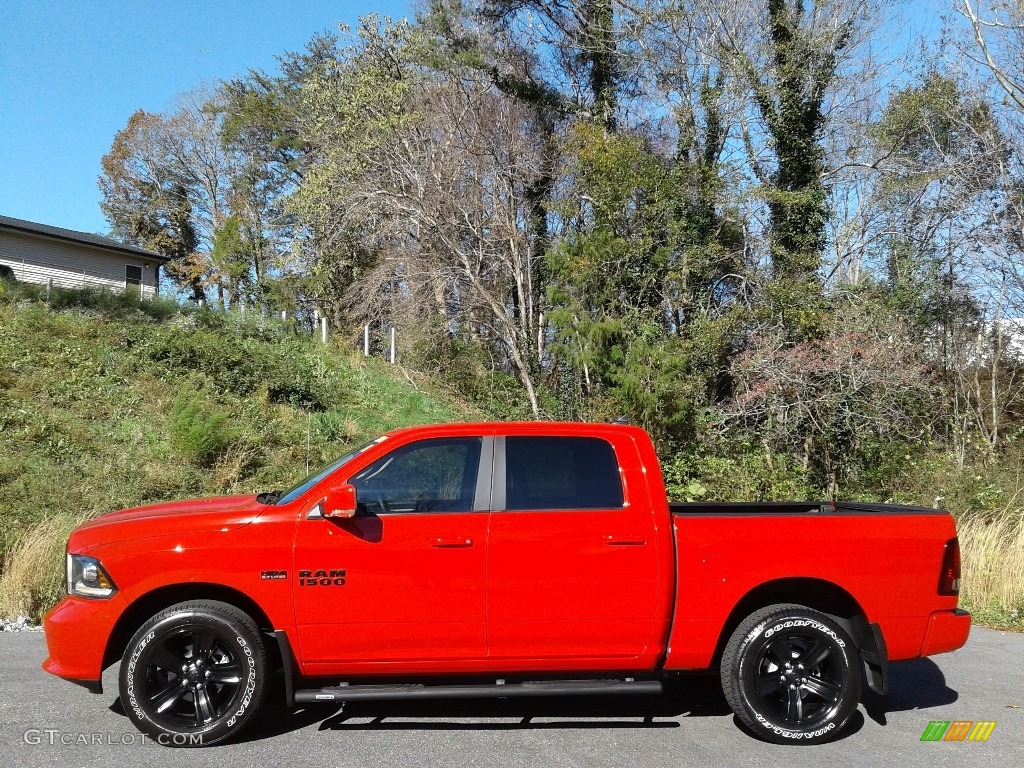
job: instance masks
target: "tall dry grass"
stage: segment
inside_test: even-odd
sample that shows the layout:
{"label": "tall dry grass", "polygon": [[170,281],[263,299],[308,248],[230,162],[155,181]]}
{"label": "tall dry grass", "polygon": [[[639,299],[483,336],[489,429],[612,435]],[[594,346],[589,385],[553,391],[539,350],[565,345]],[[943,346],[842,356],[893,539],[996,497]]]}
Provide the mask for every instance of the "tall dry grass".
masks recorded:
{"label": "tall dry grass", "polygon": [[25,616],[37,619],[61,598],[65,590],[64,581],[65,575],[64,556],[66,541],[71,531],[84,520],[81,516],[59,514],[48,517],[32,526],[19,540],[5,558],[0,576],[0,616],[10,618]]}
{"label": "tall dry grass", "polygon": [[981,619],[1002,623],[1019,623],[1024,621],[1024,510],[1008,510],[991,516],[975,514],[961,515],[957,522],[962,559],[961,603]]}

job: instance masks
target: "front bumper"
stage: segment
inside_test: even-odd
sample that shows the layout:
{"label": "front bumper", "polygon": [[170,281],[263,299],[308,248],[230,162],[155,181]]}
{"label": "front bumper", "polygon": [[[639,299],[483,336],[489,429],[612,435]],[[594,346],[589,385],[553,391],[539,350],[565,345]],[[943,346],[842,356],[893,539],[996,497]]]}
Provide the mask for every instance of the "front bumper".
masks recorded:
{"label": "front bumper", "polygon": [[42,669],[57,676],[84,686],[94,693],[102,693],[101,681],[104,657],[108,640],[118,619],[126,607],[124,599],[118,593],[109,599],[93,600],[68,596],[42,618],[48,650],[48,658],[42,663]]}
{"label": "front bumper", "polygon": [[932,613],[929,619],[921,649],[920,656],[928,656],[948,652],[961,648],[967,641],[971,624],[971,615],[966,611],[956,609],[951,611],[939,611]]}

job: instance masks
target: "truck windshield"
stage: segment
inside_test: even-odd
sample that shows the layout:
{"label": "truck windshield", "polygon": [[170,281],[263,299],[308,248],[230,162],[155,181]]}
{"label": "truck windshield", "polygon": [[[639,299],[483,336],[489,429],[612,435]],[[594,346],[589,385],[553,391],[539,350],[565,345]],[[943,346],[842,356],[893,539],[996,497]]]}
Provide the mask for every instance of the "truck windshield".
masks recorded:
{"label": "truck windshield", "polygon": [[295,486],[281,495],[274,503],[278,505],[290,503],[339,468],[369,448],[385,440],[387,436],[381,436],[367,443],[334,461],[317,472],[311,475]]}

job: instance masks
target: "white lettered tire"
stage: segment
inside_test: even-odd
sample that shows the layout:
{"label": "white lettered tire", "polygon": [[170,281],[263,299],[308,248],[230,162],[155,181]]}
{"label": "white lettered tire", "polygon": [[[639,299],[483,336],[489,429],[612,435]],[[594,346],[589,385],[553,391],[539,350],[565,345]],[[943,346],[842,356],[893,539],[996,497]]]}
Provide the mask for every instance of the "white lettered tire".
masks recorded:
{"label": "white lettered tire", "polygon": [[753,733],[766,741],[791,744],[817,744],[835,739],[858,706],[861,690],[861,674],[858,649],[843,627],[830,616],[807,607],[793,604],[776,604],[757,611],[738,625],[727,643],[722,657],[721,672],[723,691],[736,716]]}
{"label": "white lettered tire", "polygon": [[209,746],[228,739],[241,731],[263,704],[269,670],[266,652],[260,633],[252,619],[237,607],[222,601],[185,601],[169,607],[149,619],[135,634],[124,651],[119,676],[120,699],[126,714],[139,729],[160,744],[167,746]]}

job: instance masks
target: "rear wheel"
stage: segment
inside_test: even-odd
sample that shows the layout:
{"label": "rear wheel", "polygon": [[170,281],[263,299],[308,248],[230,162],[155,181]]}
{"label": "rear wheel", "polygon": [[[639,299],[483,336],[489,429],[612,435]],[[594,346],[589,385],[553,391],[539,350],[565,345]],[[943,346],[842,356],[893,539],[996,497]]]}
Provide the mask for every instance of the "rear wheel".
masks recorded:
{"label": "rear wheel", "polygon": [[140,628],[129,643],[122,661],[119,678],[122,706],[140,730],[165,746],[208,746],[224,740],[242,730],[263,703],[268,672],[267,656],[258,628],[249,616],[234,606],[216,601],[190,601],[174,605],[155,615]]}
{"label": "rear wheel", "polygon": [[846,631],[831,617],[804,606],[781,604],[767,607],[754,613],[740,624],[729,639],[723,655],[721,669],[723,691],[736,716],[755,734],[765,740],[778,743],[821,743],[835,738],[856,708],[860,698],[861,680],[857,649]]}

